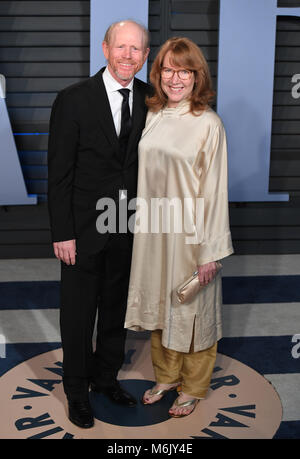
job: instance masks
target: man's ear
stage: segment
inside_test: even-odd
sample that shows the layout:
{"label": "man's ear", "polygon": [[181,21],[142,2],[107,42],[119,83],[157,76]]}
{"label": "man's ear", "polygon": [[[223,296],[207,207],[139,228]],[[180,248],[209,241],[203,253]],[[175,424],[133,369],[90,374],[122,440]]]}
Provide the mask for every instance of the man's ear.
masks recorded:
{"label": "man's ear", "polygon": [[145,63],[148,57],[150,50],[150,48],[147,48],[144,55],[144,63]]}
{"label": "man's ear", "polygon": [[109,54],[109,47],[107,43],[108,42],[103,41],[102,44],[102,48],[105,59],[108,60]]}

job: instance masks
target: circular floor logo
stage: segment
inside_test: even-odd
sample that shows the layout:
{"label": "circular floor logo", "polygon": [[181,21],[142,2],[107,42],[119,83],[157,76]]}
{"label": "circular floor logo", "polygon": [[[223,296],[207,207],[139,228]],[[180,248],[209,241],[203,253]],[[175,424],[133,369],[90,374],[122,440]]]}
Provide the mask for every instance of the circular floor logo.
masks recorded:
{"label": "circular floor logo", "polygon": [[[159,403],[152,406],[144,406],[139,402],[135,408],[120,407],[113,404],[101,394],[91,393],[90,397],[95,416],[95,426],[90,429],[79,429],[67,419],[67,407],[62,385],[62,350],[58,349],[37,356],[13,368],[0,378],[0,423],[1,427],[0,438],[48,438],[91,438],[114,439],[119,438],[148,439],[239,438],[258,438],[265,439],[272,438],[279,427],[282,417],[282,408],[279,397],[273,387],[265,378],[249,367],[236,360],[218,353],[210,389],[207,398],[199,403],[193,414],[183,419],[169,418],[168,410],[176,396],[175,392],[167,394]],[[140,400],[145,390],[153,385],[154,377],[151,362],[149,341],[142,340],[128,341],[127,346],[126,362],[119,376],[123,386]]]}

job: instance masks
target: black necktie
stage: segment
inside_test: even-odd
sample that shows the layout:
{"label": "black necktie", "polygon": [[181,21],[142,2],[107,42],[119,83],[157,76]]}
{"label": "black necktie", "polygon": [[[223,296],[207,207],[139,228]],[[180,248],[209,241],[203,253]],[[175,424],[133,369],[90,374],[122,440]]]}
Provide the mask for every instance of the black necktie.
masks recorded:
{"label": "black necktie", "polygon": [[131,130],[132,124],[130,115],[129,102],[129,96],[130,90],[128,89],[121,89],[117,91],[119,91],[123,97],[122,105],[121,110],[121,128],[119,137],[119,141],[122,154],[125,156],[127,148],[128,141]]}

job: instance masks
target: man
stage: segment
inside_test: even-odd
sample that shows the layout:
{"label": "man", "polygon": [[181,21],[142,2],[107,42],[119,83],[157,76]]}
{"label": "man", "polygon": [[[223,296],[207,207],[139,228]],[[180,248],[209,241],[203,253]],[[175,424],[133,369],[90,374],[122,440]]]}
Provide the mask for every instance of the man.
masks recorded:
{"label": "man", "polygon": [[[149,51],[147,30],[133,21],[122,21],[111,26],[106,33],[102,47],[108,66],[86,81],[68,87],[59,93],[52,108],[48,154],[48,202],[53,244],[56,257],[61,260],[61,305],[60,322],[63,352],[63,383],[68,402],[69,418],[74,424],[84,428],[93,427],[94,420],[88,396],[89,384],[94,391],[104,393],[116,403],[133,406],[137,401],[121,387],[117,380],[117,374],[123,363],[126,332],[124,325],[132,246],[132,234],[121,232],[100,234],[95,226],[99,213],[96,209],[97,201],[102,198],[112,198],[117,207],[126,190],[128,200],[136,196],[137,168],[137,150],[146,115],[145,97],[149,92],[149,86],[134,77],[146,61]],[[96,347],[93,352],[92,341],[97,312],[98,314]]]}

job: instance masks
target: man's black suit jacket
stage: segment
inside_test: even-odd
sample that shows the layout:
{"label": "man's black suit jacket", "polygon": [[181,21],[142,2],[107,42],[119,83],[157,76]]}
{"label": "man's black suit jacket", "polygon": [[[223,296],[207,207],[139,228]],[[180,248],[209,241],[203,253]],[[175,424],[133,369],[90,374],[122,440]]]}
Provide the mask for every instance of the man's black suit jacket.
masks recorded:
{"label": "man's black suit jacket", "polygon": [[145,103],[146,94],[150,94],[150,86],[135,78],[133,88],[132,132],[129,139],[126,157],[121,156],[119,144],[102,76],[103,68],[96,75],[84,81],[66,88],[59,93],[53,105],[50,121],[50,130],[48,150],[48,203],[52,238],[53,242],[76,239],[77,248],[81,249],[87,252],[95,252],[102,248],[108,238],[108,234],[99,234],[96,228],[96,221],[100,212],[96,210],[96,204],[99,199],[105,197],[112,198],[117,204],[119,199],[119,189],[127,190],[128,201],[136,196],[138,157],[138,143],[144,126],[147,111]]}

